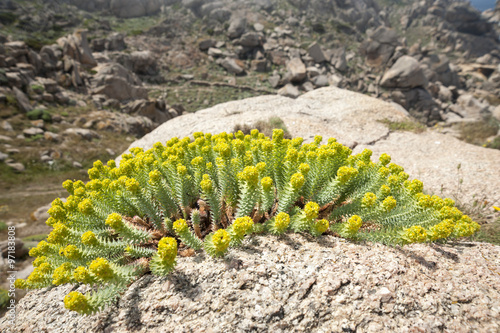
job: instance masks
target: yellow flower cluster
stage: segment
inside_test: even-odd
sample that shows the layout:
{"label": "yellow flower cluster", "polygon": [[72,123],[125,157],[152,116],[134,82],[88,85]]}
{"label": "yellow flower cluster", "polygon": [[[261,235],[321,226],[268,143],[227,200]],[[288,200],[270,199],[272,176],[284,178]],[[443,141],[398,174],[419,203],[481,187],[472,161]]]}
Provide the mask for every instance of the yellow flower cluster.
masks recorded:
{"label": "yellow flower cluster", "polygon": [[107,281],[113,279],[114,275],[115,275],[113,270],[109,262],[104,258],[95,258],[97,259],[93,260],[89,266],[89,270],[93,275],[102,280]]}
{"label": "yellow flower cluster", "polygon": [[92,231],[88,231],[84,233],[83,233],[81,237],[81,240],[82,244],[87,245],[97,245],[98,243],[98,241],[96,236]]}
{"label": "yellow flower cluster", "polygon": [[447,219],[429,228],[429,238],[433,241],[446,238],[450,236],[454,229],[454,225],[453,220],[449,219]]}
{"label": "yellow flower cluster", "polygon": [[305,180],[304,176],[300,173],[294,173],[291,178],[290,183],[293,189],[296,190],[300,189],[303,185],[305,181]]}
{"label": "yellow flower cluster", "polygon": [[200,186],[205,193],[211,193],[213,189],[213,185],[211,180],[210,179],[208,174],[204,174],[203,177],[202,181],[200,182]]}
{"label": "yellow flower cluster", "polygon": [[71,260],[77,260],[81,258],[81,253],[80,251],[75,245],[71,244],[69,246],[68,244],[65,248],[61,248],[59,252],[60,255],[65,257]]}
{"label": "yellow flower cluster", "polygon": [[57,244],[64,243],[66,239],[66,238],[69,234],[69,230],[66,226],[59,222],[58,222],[52,227],[54,228],[50,233],[47,238],[47,242],[53,244]]}
{"label": "yellow flower cluster", "polygon": [[350,217],[345,225],[345,229],[344,229],[347,234],[352,236],[352,235],[356,234],[362,225],[363,222],[360,216],[356,215],[354,215]]}
{"label": "yellow flower cluster", "polygon": [[85,215],[89,215],[92,214],[93,210],[92,201],[89,199],[83,199],[78,205],[78,209],[81,213]]}
{"label": "yellow flower cluster", "polygon": [[315,222],[315,227],[318,233],[322,234],[328,230],[330,225],[328,220],[324,219],[322,219]]}
{"label": "yellow flower cluster", "polygon": [[319,211],[319,205],[315,202],[309,202],[305,205],[304,210],[304,211],[308,220],[316,219],[318,217]]}
{"label": "yellow flower cluster", "polygon": [[425,242],[427,238],[427,233],[425,229],[422,227],[417,225],[409,228],[405,230],[403,237],[405,239],[410,243],[416,243],[414,242],[420,243]]}
{"label": "yellow flower cluster", "polygon": [[62,264],[62,265],[55,269],[53,275],[52,274],[53,281],[52,283],[57,286],[62,284],[69,283],[71,279],[72,273],[72,264],[68,262],[66,262]]}
{"label": "yellow flower cluster", "polygon": [[105,222],[105,224],[116,230],[120,229],[123,225],[122,217],[120,214],[116,213],[111,213],[107,218]]}
{"label": "yellow flower cluster", "polygon": [[271,177],[263,177],[261,181],[262,186],[265,191],[269,191],[271,188],[273,184],[273,181]]}
{"label": "yellow flower cluster", "polygon": [[239,173],[238,174],[238,178],[245,181],[250,185],[253,186],[257,185],[259,176],[259,172],[257,168],[253,166],[247,166]]}
{"label": "yellow flower cluster", "polygon": [[391,156],[385,153],[383,153],[379,158],[380,163],[385,166],[385,165],[389,164],[391,160]]}
{"label": "yellow flower cluster", "polygon": [[177,219],[173,224],[173,228],[177,234],[180,234],[185,232],[188,231],[188,225],[185,219]]}
{"label": "yellow flower cluster", "polygon": [[212,239],[213,244],[217,252],[222,253],[226,251],[229,246],[230,242],[230,236],[228,232],[224,229],[219,229],[213,234]]}
{"label": "yellow flower cluster", "polygon": [[77,282],[82,283],[88,284],[93,282],[95,280],[94,279],[91,275],[88,269],[82,266],[80,266],[76,268],[73,273],[73,277]]}
{"label": "yellow flower cluster", "polygon": [[177,242],[175,238],[169,237],[164,237],[159,241],[158,246],[158,254],[163,261],[167,263],[172,264],[174,261],[177,255]]}
{"label": "yellow flower cluster", "polygon": [[284,232],[288,227],[290,223],[290,215],[284,212],[281,212],[277,214],[275,218],[275,227],[277,232],[280,233]]}
{"label": "yellow flower cluster", "polygon": [[373,207],[375,205],[377,198],[375,194],[371,192],[368,192],[363,196],[362,201],[362,205],[367,208]]}
{"label": "yellow flower cluster", "polygon": [[254,224],[253,220],[249,217],[247,216],[246,216],[235,219],[232,225],[233,227],[233,232],[236,234],[237,238],[243,238],[246,233],[252,228]]}
{"label": "yellow flower cluster", "polygon": [[388,197],[384,199],[382,203],[382,207],[385,212],[389,212],[393,210],[396,207],[397,203],[396,199],[392,196],[388,196]]}
{"label": "yellow flower cluster", "polygon": [[356,176],[357,176],[358,172],[358,170],[352,167],[343,166],[339,168],[337,172],[337,179],[343,184],[347,183],[350,180]]}
{"label": "yellow flower cluster", "polygon": [[71,291],[64,299],[64,304],[67,309],[78,312],[79,313],[87,313],[89,310],[89,306],[87,298],[81,293],[76,291]]}

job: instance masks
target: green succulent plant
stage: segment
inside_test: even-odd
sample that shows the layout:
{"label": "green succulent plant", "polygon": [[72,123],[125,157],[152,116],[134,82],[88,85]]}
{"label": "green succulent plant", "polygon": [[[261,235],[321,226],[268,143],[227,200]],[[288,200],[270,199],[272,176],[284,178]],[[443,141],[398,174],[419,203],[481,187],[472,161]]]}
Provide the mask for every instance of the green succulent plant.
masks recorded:
{"label": "green succulent plant", "polygon": [[55,199],[49,211],[50,217],[46,223],[54,228],[47,238],[29,252],[35,257],[33,273],[25,280],[16,280],[17,288],[33,289],[68,283],[90,285],[87,295],[73,290],[63,300],[67,308],[85,315],[98,312],[115,300],[135,279],[149,271],[156,275],[165,276],[174,269],[179,242],[195,250],[205,250],[210,256],[223,257],[231,247],[238,246],[249,233],[268,233],[279,235],[288,232],[305,232],[315,236],[327,233],[355,240],[377,241],[386,244],[402,244],[439,241],[472,235],[480,226],[455,208],[453,200],[422,194],[423,184],[418,180],[409,180],[402,167],[392,163],[389,155],[383,153],[377,162],[371,161],[372,152],[368,150],[356,155],[347,147],[330,138],[324,146],[320,136],[316,136],[313,143],[303,144],[302,138],[284,139],[282,130],[274,130],[272,139],[254,129],[250,135],[221,133],[217,135],[194,133],[194,140],[173,138],[164,145],[158,142],[150,149],[132,148],[130,154],[124,154],[119,167],[111,160],[105,166],[100,160],[88,171],[90,182],[66,180],[62,185],[70,194],[66,201]]}

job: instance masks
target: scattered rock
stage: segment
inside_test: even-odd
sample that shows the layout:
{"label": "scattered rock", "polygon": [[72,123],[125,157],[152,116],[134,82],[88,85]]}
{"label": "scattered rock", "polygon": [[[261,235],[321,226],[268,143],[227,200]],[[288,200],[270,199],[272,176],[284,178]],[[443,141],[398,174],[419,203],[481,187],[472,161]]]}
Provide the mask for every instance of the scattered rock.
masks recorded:
{"label": "scattered rock", "polygon": [[307,72],[306,67],[300,58],[292,58],[287,64],[287,69],[291,76],[289,81],[295,82],[299,82],[306,78],[306,76]]}
{"label": "scattered rock", "polygon": [[245,68],[244,63],[238,59],[228,58],[224,58],[220,63],[220,65],[226,69],[229,73],[234,74],[241,74],[244,72]]}
{"label": "scattered rock", "polygon": [[423,71],[417,60],[409,56],[403,56],[396,61],[396,62],[384,75],[380,83],[381,87],[392,88],[406,88],[425,87],[428,83]]}

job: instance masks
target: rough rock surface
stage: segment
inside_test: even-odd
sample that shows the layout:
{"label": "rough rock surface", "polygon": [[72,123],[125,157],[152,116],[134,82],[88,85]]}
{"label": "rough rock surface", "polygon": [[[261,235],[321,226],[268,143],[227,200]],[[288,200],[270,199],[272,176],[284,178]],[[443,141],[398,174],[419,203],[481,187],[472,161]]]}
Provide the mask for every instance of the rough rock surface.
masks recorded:
{"label": "rough rock surface", "polygon": [[500,267],[500,247],[489,244],[473,243],[459,243],[448,245],[415,245],[393,248],[377,244],[357,244],[329,236],[323,236],[317,239],[295,234],[291,234],[278,238],[271,236],[255,236],[246,240],[240,248],[232,250],[225,260],[215,260],[199,252],[192,257],[180,257],[175,272],[163,278],[146,275],[134,283],[115,305],[96,315],[84,317],[64,309],[62,298],[73,289],[82,290],[76,286],[67,285],[29,292],[18,304],[16,325],[11,328],[5,317],[0,320],[0,329],[4,331],[9,328],[14,332],[279,332],[473,332],[497,332],[500,328],[500,281],[498,274]]}
{"label": "rough rock surface", "polygon": [[498,177],[498,165],[500,165],[500,151],[471,145],[449,136],[430,131],[420,134],[408,132],[392,132],[378,120],[387,119],[394,122],[409,121],[406,111],[398,106],[357,93],[332,87],[325,87],[307,93],[295,99],[279,96],[263,96],[221,104],[205,110],[172,119],[130,146],[149,148],[157,141],[164,142],[174,136],[183,137],[198,131],[216,133],[224,131],[232,132],[236,124],[251,125],[258,120],[263,120],[273,117],[279,117],[283,120],[292,136],[302,136],[306,142],[311,142],[315,135],[322,135],[324,140],[332,136],[347,146],[355,147],[355,152],[360,152],[364,147],[374,151],[374,158],[384,152],[392,156],[394,162],[403,166],[410,175],[423,181],[425,189],[435,194],[457,198],[464,202],[471,202],[475,199],[486,199],[492,204],[500,205],[500,177]]}

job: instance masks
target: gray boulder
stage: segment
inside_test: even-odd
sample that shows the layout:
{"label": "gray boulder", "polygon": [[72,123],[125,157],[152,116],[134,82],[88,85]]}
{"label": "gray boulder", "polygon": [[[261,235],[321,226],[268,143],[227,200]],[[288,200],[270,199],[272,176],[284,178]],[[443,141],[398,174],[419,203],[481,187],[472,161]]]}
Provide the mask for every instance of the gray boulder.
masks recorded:
{"label": "gray boulder", "polygon": [[300,58],[292,58],[287,64],[287,68],[288,72],[290,75],[290,81],[295,82],[299,82],[305,79],[307,74],[306,66],[304,64]]}
{"label": "gray boulder", "polygon": [[227,34],[229,38],[236,39],[234,38],[239,38],[244,32],[245,31],[247,22],[245,18],[240,17],[236,17],[232,19],[231,18],[230,24],[228,28]]}
{"label": "gray boulder", "polygon": [[417,60],[409,56],[403,56],[396,61],[396,62],[384,75],[380,83],[381,87],[392,88],[406,88],[425,87],[428,82],[422,69]]}
{"label": "gray boulder", "polygon": [[367,61],[368,65],[376,67],[385,65],[389,60],[393,54],[396,48],[399,44],[398,40],[398,36],[395,30],[388,28],[382,26],[371,33],[368,40],[364,41],[360,47],[361,54],[365,56]]}
{"label": "gray boulder", "polygon": [[327,56],[326,58],[325,54],[320,46],[317,42],[315,42],[309,46],[308,51],[309,56],[311,56],[314,60],[317,63],[321,63],[327,61]]}
{"label": "gray boulder", "polygon": [[92,87],[92,94],[102,94],[108,97],[122,101],[133,99],[147,99],[147,88],[142,87],[142,83],[138,77],[121,65],[116,63],[104,63],[95,68],[97,72],[92,79],[91,83]]}

